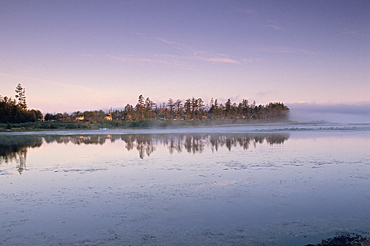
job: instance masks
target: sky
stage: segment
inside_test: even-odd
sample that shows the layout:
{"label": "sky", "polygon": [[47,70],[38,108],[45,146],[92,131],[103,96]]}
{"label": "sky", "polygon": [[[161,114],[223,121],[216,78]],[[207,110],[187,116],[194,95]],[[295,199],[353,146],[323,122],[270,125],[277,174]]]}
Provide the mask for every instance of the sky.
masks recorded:
{"label": "sky", "polygon": [[370,112],[370,1],[362,0],[344,1],[338,0],[314,1],[183,0],[171,0],[71,1],[67,0],[39,1],[0,0],[0,96],[15,96],[14,90],[19,82],[25,88],[28,106],[46,112],[67,112],[116,108],[123,108],[127,103],[136,104],[139,94],[157,103],[167,102],[169,98],[182,100],[201,97],[207,104],[212,97],[222,103],[230,98],[232,102],[239,102],[244,99],[264,105],[270,102],[281,102],[295,109],[310,104],[315,111],[318,107],[341,108],[345,105],[361,105],[363,115]]}

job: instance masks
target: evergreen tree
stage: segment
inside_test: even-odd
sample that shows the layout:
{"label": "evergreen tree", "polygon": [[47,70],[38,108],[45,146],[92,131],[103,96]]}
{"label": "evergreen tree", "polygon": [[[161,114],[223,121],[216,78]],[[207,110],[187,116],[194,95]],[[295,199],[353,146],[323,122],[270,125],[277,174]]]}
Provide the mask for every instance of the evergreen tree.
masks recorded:
{"label": "evergreen tree", "polygon": [[191,117],[192,109],[191,111],[192,107],[192,103],[190,98],[186,99],[184,106],[185,110],[186,119],[189,120]]}
{"label": "evergreen tree", "polygon": [[176,117],[180,117],[182,113],[182,101],[179,99],[178,98],[174,104],[175,105]]}
{"label": "evergreen tree", "polygon": [[168,116],[166,116],[170,119],[172,119],[173,118],[174,110],[175,105],[173,100],[174,99],[170,98],[168,100],[167,106],[169,110],[168,112]]}
{"label": "evergreen tree", "polygon": [[16,94],[15,96],[17,100],[17,104],[20,108],[24,110],[27,109],[27,106],[25,92],[25,88],[22,87],[19,83],[15,90]]}

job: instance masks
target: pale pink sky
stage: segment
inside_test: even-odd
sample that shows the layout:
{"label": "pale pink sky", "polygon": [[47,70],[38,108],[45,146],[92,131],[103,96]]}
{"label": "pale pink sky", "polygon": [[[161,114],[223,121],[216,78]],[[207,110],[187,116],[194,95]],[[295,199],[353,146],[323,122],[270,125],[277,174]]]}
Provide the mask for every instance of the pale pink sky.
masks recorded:
{"label": "pale pink sky", "polygon": [[370,2],[366,1],[173,1],[37,1],[19,1],[1,0],[0,15],[0,82],[1,86],[0,95],[14,97],[15,88],[19,82],[25,87],[29,107],[39,109],[43,112],[66,112],[125,107],[126,103],[135,104],[140,93],[158,103],[165,102],[170,98],[184,100],[190,97],[200,97],[207,102],[213,97],[223,103],[229,98],[236,102],[244,98],[262,105],[271,102],[283,102],[288,105],[302,102],[310,104],[363,103],[370,102],[370,75],[369,62],[370,26],[369,22]]}

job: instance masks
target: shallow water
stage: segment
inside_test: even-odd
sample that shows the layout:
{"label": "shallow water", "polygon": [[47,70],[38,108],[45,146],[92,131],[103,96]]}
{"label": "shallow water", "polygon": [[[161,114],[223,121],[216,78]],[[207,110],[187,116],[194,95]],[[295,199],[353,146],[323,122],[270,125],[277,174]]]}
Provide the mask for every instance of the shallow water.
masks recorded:
{"label": "shallow water", "polygon": [[319,243],[321,239],[345,232],[352,232],[365,234],[370,232],[370,194],[369,190],[370,170],[370,132],[367,126],[284,126],[228,127],[155,130],[111,130],[0,134],[0,245],[302,245],[310,243]]}

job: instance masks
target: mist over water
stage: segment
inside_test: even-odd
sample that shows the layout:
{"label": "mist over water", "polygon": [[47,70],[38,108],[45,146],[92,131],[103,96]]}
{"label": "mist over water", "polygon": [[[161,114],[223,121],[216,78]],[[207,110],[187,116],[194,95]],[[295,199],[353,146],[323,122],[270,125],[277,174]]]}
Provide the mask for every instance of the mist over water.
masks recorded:
{"label": "mist over water", "polygon": [[113,129],[37,132],[0,132],[0,214],[3,230],[0,230],[0,245],[224,245],[275,246],[302,245],[318,242],[322,239],[336,236],[338,232],[358,233],[367,237],[370,226],[368,187],[370,165],[368,152],[370,125],[324,124],[291,124],[287,123],[214,127],[151,129]]}
{"label": "mist over water", "polygon": [[290,109],[290,120],[300,122],[318,122],[341,123],[370,123],[370,102],[366,102],[359,104],[310,104],[300,103],[288,105]]}

